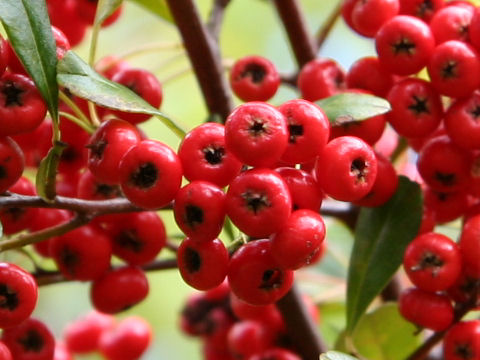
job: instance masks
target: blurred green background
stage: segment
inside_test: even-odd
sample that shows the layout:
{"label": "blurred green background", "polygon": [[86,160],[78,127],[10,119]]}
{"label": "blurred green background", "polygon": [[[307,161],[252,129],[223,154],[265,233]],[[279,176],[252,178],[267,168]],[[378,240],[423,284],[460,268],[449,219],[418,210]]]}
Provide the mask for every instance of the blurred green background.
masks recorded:
{"label": "blurred green background", "polygon": [[[259,54],[267,57],[274,62],[281,72],[289,73],[295,70],[295,63],[282,27],[271,2],[263,0],[232,0],[227,9],[221,34],[221,49],[224,58],[233,60],[246,55]],[[177,271],[171,270],[148,274],[151,290],[147,299],[141,304],[117,316],[121,318],[134,313],[144,317],[154,326],[155,339],[147,354],[141,359],[202,359],[200,340],[185,337],[178,329],[178,316],[186,297],[193,290],[184,284]],[[190,129],[204,121],[208,115],[193,73],[189,70],[188,58],[178,50],[160,50],[129,58],[131,65],[145,68],[154,72],[163,84],[164,98],[161,110],[184,125],[185,129]],[[144,44],[180,42],[176,27],[126,0],[124,12],[119,21],[112,26],[102,30],[99,41],[97,59],[110,54],[118,55],[132,51]],[[91,309],[89,298],[89,284],[70,283],[53,285],[41,288],[39,302],[34,315],[44,320],[60,338],[65,325]],[[319,55],[334,58],[346,69],[359,57],[374,54],[372,42],[357,36],[347,29],[343,21],[339,19]],[[315,33],[337,4],[339,0],[301,0],[302,5],[311,31]],[[177,149],[179,142],[158,120],[152,119],[142,126],[150,137],[164,142]],[[320,295],[322,278],[299,273],[298,278],[305,281],[304,288],[315,296]],[[336,248],[342,267],[332,260],[328,261],[327,267],[343,276],[348,255],[342,253],[344,245]],[[282,88],[272,100],[271,104],[278,104],[297,96],[290,88]],[[340,236],[345,242],[345,230],[337,225],[338,232],[333,225],[328,236],[329,244],[335,244]],[[204,19],[208,14],[213,0],[196,0]],[[90,33],[76,50],[82,57],[87,58]],[[161,213],[171,234],[177,232],[169,213]],[[77,359],[96,359],[95,355]],[[166,251],[165,257],[173,256]]]}

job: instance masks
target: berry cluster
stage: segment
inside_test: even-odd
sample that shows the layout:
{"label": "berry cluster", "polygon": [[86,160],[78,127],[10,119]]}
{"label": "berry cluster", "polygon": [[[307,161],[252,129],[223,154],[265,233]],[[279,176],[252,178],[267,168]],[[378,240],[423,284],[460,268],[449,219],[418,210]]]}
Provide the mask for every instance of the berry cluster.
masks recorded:
{"label": "berry cluster", "polygon": [[[228,282],[224,282],[217,287],[203,293],[195,294],[188,298],[181,315],[180,326],[183,332],[190,336],[201,337],[204,345],[203,349],[205,360],[231,360],[235,359],[262,360],[272,359],[285,360],[297,360],[301,358],[297,353],[296,344],[289,343],[283,319],[275,304],[255,306],[241,300],[229,290]],[[309,298],[304,297],[304,302],[308,309],[310,316],[317,322],[319,317],[318,311]]]}

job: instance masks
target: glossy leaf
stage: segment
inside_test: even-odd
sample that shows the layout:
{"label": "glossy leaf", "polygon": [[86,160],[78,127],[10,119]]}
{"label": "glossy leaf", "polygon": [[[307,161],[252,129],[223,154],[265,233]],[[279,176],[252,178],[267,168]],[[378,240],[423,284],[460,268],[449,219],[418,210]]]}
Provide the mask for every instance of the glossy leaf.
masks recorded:
{"label": "glossy leaf", "polygon": [[59,63],[57,77],[58,83],[66,88],[73,94],[77,96],[88,100],[105,107],[128,112],[149,114],[159,117],[171,130],[175,132],[181,137],[185,135],[184,131],[177,126],[172,120],[157,109],[153,107],[137,94],[126,87],[117,83],[111,81],[102,76],[95,71],[77,55],[73,51],[69,51]]}
{"label": "glossy leaf", "polygon": [[102,1],[99,1],[95,17],[94,24],[100,24],[104,22],[109,16],[115,12],[122,3],[123,0],[106,0]]}
{"label": "glossy leaf", "polygon": [[327,351],[329,352],[320,355],[320,360],[359,360],[356,358],[351,356],[340,352],[334,351]]}
{"label": "glossy leaf", "polygon": [[319,324],[319,328],[323,338],[326,344],[329,348],[337,348],[334,346],[336,341],[344,330],[346,325],[345,313],[346,307],[343,302],[322,302],[318,307],[319,311],[321,315],[321,320]]}
{"label": "glossy leaf", "polygon": [[422,215],[422,198],[420,185],[401,175],[397,191],[393,197],[383,206],[376,208],[363,208],[360,213],[355,232],[355,242],[350,261],[347,285],[347,332],[352,333],[358,321],[374,298],[378,295],[387,284],[402,262],[404,251],[408,244],[416,235],[420,226]]}
{"label": "glossy leaf", "polygon": [[340,94],[316,101],[316,104],[323,109],[332,125],[338,125],[350,122],[365,120],[369,118],[389,112],[391,107],[387,100],[369,94],[347,93]]}
{"label": "glossy leaf", "polygon": [[18,56],[21,60],[46,102],[50,113],[55,122],[58,120],[58,87],[56,79],[56,68],[57,62],[55,41],[52,33],[45,1],[31,0],[2,0],[1,3],[0,19],[4,27],[8,37]]}
{"label": "glossy leaf", "polygon": [[56,191],[55,187],[57,170],[59,161],[60,161],[62,152],[67,146],[65,143],[57,142],[50,150],[45,158],[41,161],[37,171],[36,180],[36,187],[38,195],[47,200],[53,200],[56,195]]}
{"label": "glossy leaf", "polygon": [[141,6],[150,12],[171,23],[174,23],[174,21],[166,2],[166,0],[129,0],[132,2],[137,4]]}

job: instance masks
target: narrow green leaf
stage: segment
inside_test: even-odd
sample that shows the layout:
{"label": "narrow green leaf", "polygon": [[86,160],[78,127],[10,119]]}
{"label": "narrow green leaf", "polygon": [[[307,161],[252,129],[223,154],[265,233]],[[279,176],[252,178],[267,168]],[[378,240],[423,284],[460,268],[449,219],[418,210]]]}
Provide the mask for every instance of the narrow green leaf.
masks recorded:
{"label": "narrow green leaf", "polygon": [[393,197],[383,206],[376,208],[363,208],[360,213],[355,232],[355,242],[350,261],[347,285],[347,332],[352,333],[358,321],[371,302],[383,289],[401,264],[405,248],[417,233],[420,226],[422,215],[422,198],[420,186],[401,175],[397,191]]}
{"label": "narrow green leaf", "polygon": [[50,113],[55,122],[58,120],[58,87],[56,79],[56,66],[57,62],[55,41],[52,33],[45,1],[31,0],[2,0],[1,4],[0,19],[4,27],[8,37],[18,56],[21,60],[46,102]]}
{"label": "narrow green leaf", "polygon": [[372,95],[353,93],[343,93],[316,101],[316,104],[323,109],[332,125],[339,125],[351,122],[365,120],[369,118],[389,112],[391,107],[387,100]]}
{"label": "narrow green leaf", "polygon": [[128,112],[149,114],[159,117],[163,122],[167,126],[180,137],[184,136],[185,132],[179,127],[172,120],[157,109],[153,107],[142,98],[126,87],[117,83],[110,81],[96,72],[77,55],[73,51],[69,51],[59,63],[57,77],[58,83],[66,88],[73,94],[77,96],[88,100],[105,107]]}
{"label": "narrow green leaf", "polygon": [[97,3],[100,5],[98,5],[95,17],[94,24],[100,24],[104,22],[109,16],[115,12],[122,3],[123,0],[104,0]]}
{"label": "narrow green leaf", "polygon": [[327,351],[329,352],[320,355],[320,360],[358,360],[358,359],[349,355],[335,351]]}
{"label": "narrow green leaf", "polygon": [[166,0],[129,0],[132,2],[137,4],[141,6],[150,12],[171,23],[174,23],[174,21],[166,2]]}
{"label": "narrow green leaf", "polygon": [[50,150],[45,158],[41,161],[37,171],[36,180],[36,187],[38,195],[47,200],[53,200],[56,195],[56,188],[55,190],[57,168],[63,151],[67,146],[66,144],[61,142],[57,142]]}

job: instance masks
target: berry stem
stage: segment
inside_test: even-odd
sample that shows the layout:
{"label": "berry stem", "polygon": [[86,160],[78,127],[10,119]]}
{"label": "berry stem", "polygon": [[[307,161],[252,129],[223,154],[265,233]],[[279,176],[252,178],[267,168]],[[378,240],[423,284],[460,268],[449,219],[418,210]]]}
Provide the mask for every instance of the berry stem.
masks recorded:
{"label": "berry stem", "polygon": [[213,7],[206,25],[208,30],[218,44],[219,36],[224,15],[224,11],[231,0],[215,0],[213,6]]}
{"label": "berry stem", "polygon": [[61,116],[71,121],[80,127],[87,132],[87,133],[92,134],[95,130],[91,124],[83,122],[82,120],[75,116],[65,112],[60,111],[59,114]]}
{"label": "berry stem", "polygon": [[[183,43],[176,41],[174,42],[158,42],[146,44],[136,47],[130,50],[124,52],[117,55],[117,60],[110,64],[109,65],[110,67],[115,65],[122,60],[127,60],[135,57],[140,55],[147,54],[158,51],[166,50],[179,51],[183,51]],[[104,68],[99,70],[105,70]]]}
{"label": "berry stem", "polygon": [[168,5],[183,39],[183,42],[188,54],[198,81],[200,85],[206,104],[210,114],[218,114],[225,120],[233,108],[233,102],[229,88],[223,74],[223,70],[219,52],[218,45],[207,30],[206,26],[203,24],[197,8],[195,4],[192,0],[167,0]]}
{"label": "berry stem", "polygon": [[64,92],[60,91],[59,93],[59,97],[61,101],[62,101],[73,111],[75,115],[85,123],[90,125],[90,122],[88,118],[83,112],[75,103],[75,102],[70,99]]}
{"label": "berry stem", "polygon": [[298,349],[301,354],[303,359],[308,360],[318,360],[320,354],[326,352],[327,350],[326,346],[318,331],[318,329],[303,303],[301,295],[294,284],[289,292],[281,299],[276,303],[285,321],[288,331],[289,336]]}
{"label": "berry stem", "polygon": [[298,2],[298,0],[275,0],[274,2],[282,22],[289,38],[290,44],[294,53],[297,63],[300,68],[308,62],[315,59],[317,50],[313,39],[309,33],[302,11]]}
{"label": "berry stem", "polygon": [[330,34],[334,26],[341,14],[342,4],[342,2],[339,2],[334,9],[327,19],[322,25],[322,26],[318,31],[316,35],[316,40],[318,49],[321,49],[324,43]]}
{"label": "berry stem", "polygon": [[[37,271],[32,274],[35,278],[37,282],[38,286],[42,286],[54,284],[64,282],[70,281],[63,276],[60,272],[56,271]],[[177,263],[176,259],[163,259],[154,261],[141,267],[145,271],[152,271],[173,269],[177,268]],[[113,267],[113,269],[119,268],[124,266],[119,265],[121,266]]]}

